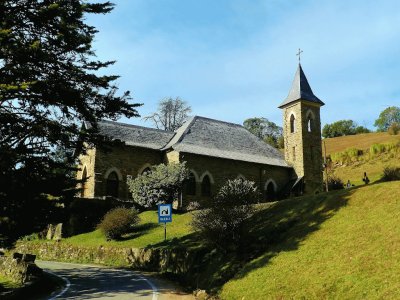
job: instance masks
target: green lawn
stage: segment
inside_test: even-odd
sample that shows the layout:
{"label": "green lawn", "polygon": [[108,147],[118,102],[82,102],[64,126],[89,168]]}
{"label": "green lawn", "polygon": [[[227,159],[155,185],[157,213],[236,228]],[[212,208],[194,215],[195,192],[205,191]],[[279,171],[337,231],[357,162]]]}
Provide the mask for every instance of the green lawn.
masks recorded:
{"label": "green lawn", "polygon": [[108,246],[107,245],[119,247],[129,247],[140,248],[147,247],[151,245],[168,245],[172,242],[189,234],[192,232],[189,224],[191,220],[191,213],[179,214],[173,214],[173,222],[167,224],[167,239],[171,242],[169,243],[163,243],[164,239],[164,224],[158,224],[157,211],[147,211],[140,214],[141,221],[137,228],[130,234],[123,236],[123,239],[119,241],[106,241],[106,240],[103,234],[99,229],[92,232],[78,235],[68,238],[62,240],[62,242],[68,243],[72,245],[87,246],[93,246],[97,247],[100,245]]}
{"label": "green lawn", "polygon": [[383,153],[375,157],[365,161],[354,162],[350,164],[342,166],[337,166],[334,170],[335,175],[342,179],[345,184],[349,179],[352,184],[358,185],[362,185],[364,184],[362,180],[365,171],[372,183],[380,179],[383,172],[383,170],[386,166],[395,167],[400,167],[400,158],[399,154],[395,155],[392,153]]}
{"label": "green lawn", "polygon": [[[277,241],[272,240],[264,253],[248,263],[236,274],[235,278],[224,285],[220,293],[221,299],[324,299],[328,298],[341,299],[400,299],[400,227],[398,223],[400,219],[400,182],[391,182],[364,186],[313,197],[306,197],[295,202],[294,200],[283,201],[277,205],[282,207],[272,208],[269,213],[265,211],[259,217],[270,217],[272,222],[264,222],[264,229],[255,227],[255,231],[267,233],[273,222],[278,229],[281,224],[293,224],[282,229]],[[272,215],[272,211],[279,213],[279,217]]]}
{"label": "green lawn", "polygon": [[390,135],[386,132],[374,132],[372,133],[361,134],[355,135],[351,135],[324,139],[326,146],[327,155],[330,155],[331,153],[344,151],[349,148],[356,148],[362,150],[367,150],[370,146],[374,144],[389,143],[393,143],[400,142],[400,134],[396,135]]}

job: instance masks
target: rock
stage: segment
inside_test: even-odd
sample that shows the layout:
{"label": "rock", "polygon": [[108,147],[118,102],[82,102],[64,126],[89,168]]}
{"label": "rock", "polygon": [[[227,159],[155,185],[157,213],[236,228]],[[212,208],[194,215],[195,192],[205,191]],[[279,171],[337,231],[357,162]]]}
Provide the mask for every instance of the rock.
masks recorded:
{"label": "rock", "polygon": [[199,289],[194,291],[194,295],[197,300],[204,300],[208,299],[208,295],[205,290],[201,290]]}
{"label": "rock", "polygon": [[24,255],[20,253],[14,253],[12,257],[1,257],[0,262],[0,274],[1,274],[9,278],[14,282],[19,283],[24,283],[38,277],[42,274],[42,270],[38,267],[32,262],[27,262],[23,259],[26,258],[30,261],[34,261],[35,257],[34,255],[26,254]]}
{"label": "rock", "polygon": [[51,223],[50,225],[49,223],[47,232],[46,237],[47,240],[52,240],[54,235],[55,228]]}
{"label": "rock", "polygon": [[62,236],[62,225],[64,224],[60,223],[56,225],[54,231],[53,240],[61,240]]}

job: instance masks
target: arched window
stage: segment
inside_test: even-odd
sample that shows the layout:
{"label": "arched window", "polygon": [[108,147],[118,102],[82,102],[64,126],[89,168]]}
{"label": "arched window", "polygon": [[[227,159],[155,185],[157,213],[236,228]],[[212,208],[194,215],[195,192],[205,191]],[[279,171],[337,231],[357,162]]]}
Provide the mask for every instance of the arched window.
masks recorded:
{"label": "arched window", "polygon": [[307,131],[310,132],[314,131],[314,115],[312,111],[313,110],[308,110],[307,115]]}
{"label": "arched window", "polygon": [[309,116],[307,122],[307,130],[308,132],[312,132],[313,130],[314,124],[312,123],[314,123],[312,118],[310,117],[312,116]]}
{"label": "arched window", "polygon": [[189,195],[196,195],[196,184],[195,175],[191,172],[190,171],[189,177],[186,182],[186,194]]}
{"label": "arched window", "polygon": [[151,171],[150,167],[147,167],[142,171],[141,175],[145,174],[146,173],[150,173]]}
{"label": "arched window", "polygon": [[82,188],[81,191],[81,197],[84,198],[86,193],[85,190],[86,192],[87,185],[86,187],[87,175],[87,169],[85,166],[84,169],[82,173],[82,176],[81,181],[82,179],[81,188]]}
{"label": "arched window", "polygon": [[201,185],[201,195],[204,196],[211,196],[211,186],[210,177],[207,175],[206,174],[203,178]]}
{"label": "arched window", "polygon": [[106,182],[106,196],[112,196],[116,198],[118,198],[119,182],[118,176],[116,172],[114,171],[108,175]]}
{"label": "arched window", "polygon": [[275,191],[275,187],[272,181],[267,185],[265,196],[266,200],[270,201],[274,200],[276,196]]}
{"label": "arched window", "polygon": [[293,133],[294,133],[296,129],[295,126],[295,116],[292,114],[290,118],[290,132]]}

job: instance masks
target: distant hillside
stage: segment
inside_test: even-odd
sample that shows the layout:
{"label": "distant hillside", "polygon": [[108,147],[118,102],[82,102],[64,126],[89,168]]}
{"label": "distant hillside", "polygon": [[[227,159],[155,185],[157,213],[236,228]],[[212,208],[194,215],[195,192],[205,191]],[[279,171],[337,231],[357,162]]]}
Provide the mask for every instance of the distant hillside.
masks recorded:
{"label": "distant hillside", "polygon": [[400,227],[398,223],[400,216],[400,182],[391,182],[370,185],[313,196],[286,200],[277,203],[278,209],[272,208],[270,216],[267,209],[265,217],[278,226],[288,229],[279,236],[279,243],[273,244],[259,257],[248,263],[237,273],[235,278],[224,285],[220,294],[222,299],[400,299],[400,281],[398,280],[400,267]]}
{"label": "distant hillside", "polygon": [[[334,161],[335,155],[340,158],[339,152],[346,152],[347,149],[355,148],[362,151],[359,156],[350,153],[351,156],[344,161],[340,162],[337,161],[332,164],[332,172],[344,182],[348,180],[353,184],[358,185],[363,184],[362,179],[365,171],[372,183],[380,179],[382,173],[385,167],[400,167],[400,135],[390,135],[387,133],[368,133],[364,134],[347,136],[325,139],[326,148],[327,152],[327,156],[331,156]],[[385,150],[381,153],[371,153],[370,147],[377,144],[392,144],[396,146],[389,150]]]}
{"label": "distant hillside", "polygon": [[368,133],[364,134],[354,135],[332,138],[325,139],[327,155],[330,155],[331,153],[344,151],[349,148],[356,148],[362,150],[368,149],[371,145],[381,143],[387,143],[396,142],[400,141],[400,135],[390,135],[385,132],[381,132],[377,133]]}

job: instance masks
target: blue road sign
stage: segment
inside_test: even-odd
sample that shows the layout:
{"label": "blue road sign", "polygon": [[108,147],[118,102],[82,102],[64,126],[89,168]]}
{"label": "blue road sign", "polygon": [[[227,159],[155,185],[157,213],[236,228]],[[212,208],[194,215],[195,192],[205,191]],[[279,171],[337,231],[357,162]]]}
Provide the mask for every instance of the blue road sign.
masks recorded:
{"label": "blue road sign", "polygon": [[172,222],[172,205],[170,204],[159,204],[158,207],[158,215],[159,223],[163,223]]}

